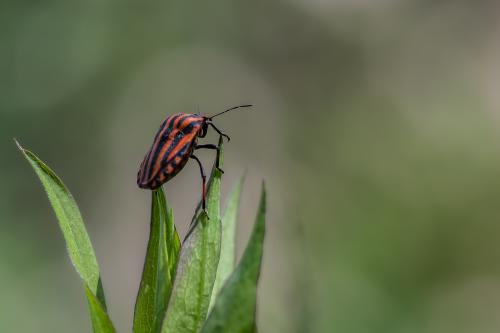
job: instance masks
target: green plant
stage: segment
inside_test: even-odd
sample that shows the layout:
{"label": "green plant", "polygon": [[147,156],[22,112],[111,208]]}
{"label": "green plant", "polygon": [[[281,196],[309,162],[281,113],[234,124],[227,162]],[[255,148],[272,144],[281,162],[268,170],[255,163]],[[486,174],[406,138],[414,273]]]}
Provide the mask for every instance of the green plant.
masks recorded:
{"label": "green plant", "polygon": [[[234,248],[236,219],[243,182],[243,178],[237,183],[229,196],[225,213],[221,219],[220,208],[220,194],[221,172],[213,166],[207,189],[207,206],[208,216],[200,210],[201,203],[196,209],[188,235],[182,245],[175,227],[172,209],[168,207],[162,188],[152,191],[150,233],[142,277],[136,302],[133,323],[135,333],[189,333],[201,332],[256,333],[255,313],[256,309],[256,293],[261,264],[265,229],[265,191],[263,187],[256,221],[248,244],[241,260],[235,268]],[[88,302],[94,332],[105,333],[116,331],[108,314],[97,261],[77,204],[69,191],[57,175],[33,153],[23,148],[16,142],[19,148],[31,165],[41,181],[56,215],[65,240],[70,258],[83,283]],[[221,148],[220,161],[222,166],[223,153]]]}

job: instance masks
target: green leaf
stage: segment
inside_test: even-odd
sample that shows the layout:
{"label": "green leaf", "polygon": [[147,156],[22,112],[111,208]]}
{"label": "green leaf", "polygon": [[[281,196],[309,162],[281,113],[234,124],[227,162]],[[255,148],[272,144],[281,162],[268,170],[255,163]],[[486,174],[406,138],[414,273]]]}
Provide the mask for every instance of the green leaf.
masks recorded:
{"label": "green leaf", "polygon": [[46,192],[50,202],[54,210],[64,237],[70,258],[76,270],[84,283],[90,311],[94,332],[115,332],[110,320],[106,312],[105,298],[100,277],[99,269],[96,257],[76,202],[67,188],[58,176],[43,162],[34,154],[30,151],[25,149],[16,141],[18,147],[34,169],[40,180]]}
{"label": "green leaf", "polygon": [[217,271],[216,278],[212,292],[209,310],[213,307],[216,297],[226,281],[234,270],[236,258],[235,240],[236,236],[236,223],[241,194],[244,181],[244,176],[242,176],[239,181],[234,186],[228,198],[224,214],[222,218],[222,228],[221,249],[220,258]]}
{"label": "green leaf", "polygon": [[105,307],[105,301],[101,283],[99,269],[96,257],[79,210],[74,198],[58,176],[43,162],[34,154],[30,151],[25,149],[16,141],[18,147],[29,162],[35,171],[43,185],[52,206],[54,210],[64,237],[70,258],[74,266],[81,278],[95,296],[96,295],[103,306]]}
{"label": "green leaf", "polygon": [[256,323],[255,319],[256,309],[257,284],[259,279],[263,250],[263,244],[265,233],[265,202],[266,200],[265,189],[263,188],[260,201],[259,209],[255,224],[249,241],[242,258],[236,269],[222,289],[217,298],[214,306],[201,332],[202,333],[252,333],[256,332]]}
{"label": "green leaf", "polygon": [[113,325],[101,303],[87,285],[85,285],[85,290],[87,297],[90,310],[93,330],[94,333],[115,333],[116,331]]}
{"label": "green leaf", "polygon": [[[191,333],[197,333],[205,320],[208,310],[211,293],[215,279],[220,252],[221,231],[220,210],[220,185],[221,173],[214,165],[207,189],[207,207],[209,220],[205,213],[198,211],[193,220],[194,224],[182,247],[176,276],[172,293],[161,332],[168,333],[174,332]],[[223,157],[221,148],[219,159],[221,166]],[[223,143],[220,138],[219,144]]]}
{"label": "green leaf", "polygon": [[172,210],[167,205],[163,190],[160,186],[159,190],[152,191],[152,200],[150,233],[147,250],[140,287],[136,301],[134,319],[134,333],[153,333],[160,332],[163,319],[171,292],[179,255],[180,245],[180,241],[174,223]]}

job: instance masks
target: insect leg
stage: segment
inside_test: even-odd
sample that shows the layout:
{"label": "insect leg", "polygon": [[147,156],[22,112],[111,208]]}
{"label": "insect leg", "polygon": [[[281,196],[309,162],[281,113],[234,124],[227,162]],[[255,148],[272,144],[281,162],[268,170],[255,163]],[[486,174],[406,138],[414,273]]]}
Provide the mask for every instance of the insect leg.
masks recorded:
{"label": "insect leg", "polygon": [[212,149],[217,151],[216,167],[221,173],[225,173],[224,172],[219,166],[219,157],[220,147],[214,144],[204,144],[202,145],[197,145],[193,148],[196,150],[199,149]]}
{"label": "insect leg", "polygon": [[205,144],[201,145],[196,145],[194,149],[196,150],[199,149],[210,149],[219,150],[219,147],[217,145],[213,144]]}
{"label": "insect leg", "polygon": [[197,162],[199,166],[202,179],[202,208],[205,213],[206,213],[206,177],[203,166],[202,165],[200,161],[195,155],[191,155],[190,158],[195,159]]}
{"label": "insect leg", "polygon": [[209,125],[220,135],[226,137],[230,142],[230,137],[226,134],[224,133],[213,124],[212,122],[208,122]]}

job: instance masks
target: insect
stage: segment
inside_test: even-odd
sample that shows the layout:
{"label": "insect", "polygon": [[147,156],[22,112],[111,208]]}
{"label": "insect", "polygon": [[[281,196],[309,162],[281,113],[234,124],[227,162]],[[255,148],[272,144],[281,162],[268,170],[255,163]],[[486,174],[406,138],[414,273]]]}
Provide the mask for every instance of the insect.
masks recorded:
{"label": "insect", "polygon": [[246,104],[233,107],[211,116],[207,116],[199,114],[192,114],[180,113],[169,116],[162,123],[155,137],[152,145],[141,164],[137,177],[137,183],[140,188],[155,190],[178,174],[183,168],[190,158],[196,160],[199,166],[202,180],[202,208],[205,212],[206,188],[206,176],[201,161],[194,155],[194,151],[200,149],[212,149],[217,151],[216,167],[222,172],[218,164],[218,154],[220,147],[214,144],[197,144],[198,138],[205,138],[210,125],[220,136],[225,137],[229,141],[230,137],[215,126],[212,119],[224,113],[240,108],[245,108],[253,106]]}

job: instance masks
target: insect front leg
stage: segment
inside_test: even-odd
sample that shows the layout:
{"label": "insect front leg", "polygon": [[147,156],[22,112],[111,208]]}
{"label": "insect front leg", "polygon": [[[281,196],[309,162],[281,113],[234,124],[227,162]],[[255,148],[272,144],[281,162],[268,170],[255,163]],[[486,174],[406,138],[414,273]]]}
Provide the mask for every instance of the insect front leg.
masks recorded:
{"label": "insect front leg", "polygon": [[201,162],[195,155],[192,155],[189,157],[195,160],[196,160],[199,166],[202,179],[202,209],[208,217],[208,214],[206,210],[206,175],[204,171],[204,169]]}
{"label": "insect front leg", "polygon": [[220,148],[218,145],[212,144],[204,144],[202,145],[197,145],[193,148],[196,150],[201,149],[209,149],[216,150],[217,152],[216,164],[216,168],[222,173],[224,173],[224,171],[220,168],[219,163],[219,158]]}
{"label": "insect front leg", "polygon": [[224,133],[219,129],[211,122],[208,122],[209,125],[220,135],[227,138],[228,140],[229,141],[230,141],[230,137],[226,134]]}

